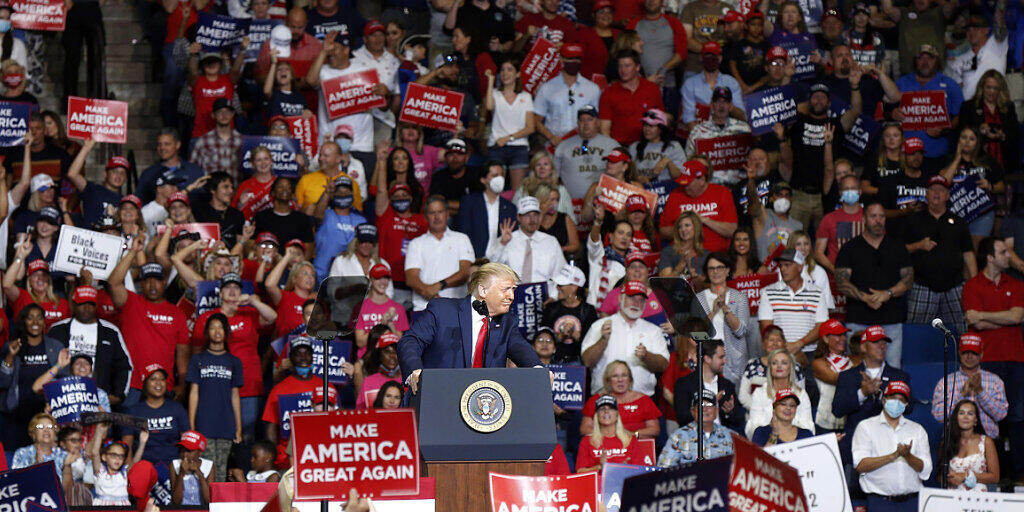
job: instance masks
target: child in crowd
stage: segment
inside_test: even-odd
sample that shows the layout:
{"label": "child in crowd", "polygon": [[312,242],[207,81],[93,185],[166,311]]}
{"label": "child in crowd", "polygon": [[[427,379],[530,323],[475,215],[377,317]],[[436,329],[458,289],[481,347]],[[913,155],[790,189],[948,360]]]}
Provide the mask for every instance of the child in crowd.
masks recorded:
{"label": "child in crowd", "polygon": [[[139,435],[139,444],[130,464],[128,463],[129,451],[128,445],[121,441],[110,440],[103,443],[109,427],[105,422],[97,425],[91,444],[91,448],[93,476],[93,506],[131,506],[128,491],[128,472],[132,464],[136,463],[142,458],[149,435],[149,431],[141,431]],[[100,450],[100,443],[104,444]]]}
{"label": "child in crowd", "polygon": [[179,448],[179,458],[172,461],[171,482],[171,488],[172,500],[175,505],[190,507],[206,507],[210,502],[210,483],[213,479],[214,462],[201,456],[207,447],[207,441],[204,435],[194,430],[190,430],[182,433],[180,440],[177,444]]}
{"label": "child in crowd", "polygon": [[274,444],[265,440],[261,440],[256,442],[251,449],[250,465],[252,469],[247,473],[243,473],[241,469],[237,468],[233,468],[231,472],[231,480],[238,482],[260,483],[263,482],[279,482],[281,478],[279,472],[275,470],[273,465],[276,454],[276,448]]}

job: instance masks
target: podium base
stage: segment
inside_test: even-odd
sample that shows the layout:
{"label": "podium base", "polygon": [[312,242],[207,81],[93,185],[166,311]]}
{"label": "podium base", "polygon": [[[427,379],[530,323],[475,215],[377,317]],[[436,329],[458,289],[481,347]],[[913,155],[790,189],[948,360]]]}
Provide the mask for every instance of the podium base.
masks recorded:
{"label": "podium base", "polygon": [[476,462],[456,461],[450,462],[442,461],[426,462],[427,476],[434,478],[436,483],[435,510],[449,512],[491,512],[488,472],[496,472],[504,474],[532,476],[543,476],[546,461],[480,461]]}

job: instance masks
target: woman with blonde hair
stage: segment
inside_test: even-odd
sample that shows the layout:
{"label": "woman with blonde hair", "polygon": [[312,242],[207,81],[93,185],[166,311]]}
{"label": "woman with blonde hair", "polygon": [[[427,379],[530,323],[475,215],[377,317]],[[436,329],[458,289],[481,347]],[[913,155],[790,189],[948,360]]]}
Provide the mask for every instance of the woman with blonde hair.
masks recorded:
{"label": "woman with blonde hair", "polygon": [[[295,251],[287,251],[267,276],[264,284],[264,288],[271,303],[278,313],[275,323],[275,336],[283,336],[304,323],[302,311],[305,302],[316,297],[318,283],[314,265]],[[286,269],[288,269],[288,276],[286,284],[283,290],[279,285]]]}
{"label": "woman with blonde hair", "polygon": [[[43,259],[27,260],[32,249],[32,245],[24,241],[16,250],[14,259],[3,276],[2,285],[5,296],[13,306],[13,312],[16,317],[22,309],[31,304],[37,304],[46,311],[46,325],[47,329],[53,324],[70,316],[70,309],[67,299],[59,298],[56,294],[49,264]],[[16,282],[22,275],[26,276],[25,282],[26,288],[18,287]]]}
{"label": "woman with blonde hair", "polygon": [[[25,66],[12,59],[4,60],[0,65],[0,69],[4,78],[4,89],[0,94],[0,100],[23,103],[27,103],[38,106],[38,99],[32,94],[26,91],[29,82],[26,78],[26,70]],[[11,37],[8,33],[5,37]]]}
{"label": "woman with blonde hair", "polygon": [[[377,228],[374,224],[368,223],[356,225],[356,236],[349,244],[345,251],[334,258],[330,267],[329,277],[342,276],[359,276],[370,277],[371,269],[378,264],[382,264],[390,269],[388,263],[379,256],[379,244]],[[387,297],[394,297],[394,285],[390,281],[387,290]]]}
{"label": "woman with blonde hair", "polygon": [[596,472],[600,473],[605,463],[643,464],[642,455],[639,450],[639,443],[633,442],[633,438],[624,426],[619,415],[617,400],[611,395],[601,395],[595,402],[595,413],[592,418],[592,423],[598,427],[581,441],[577,454],[576,467],[576,473]]}
{"label": "woman with blonde hair", "polygon": [[259,146],[250,151],[250,164],[253,170],[251,177],[241,182],[236,190],[231,206],[242,211],[246,219],[250,220],[259,211],[272,207],[273,201],[270,193],[275,180],[273,172],[273,161],[271,151],[265,146]]}
{"label": "woman with blonde hair", "polygon": [[673,230],[673,241],[671,245],[663,249],[657,266],[659,275],[664,277],[683,276],[689,277],[699,275],[708,252],[703,246],[704,242],[701,217],[693,211],[686,211],[681,213],[675,222]]}
{"label": "woman with blonde hair", "polygon": [[793,356],[785,348],[773,350],[768,356],[769,366],[769,375],[764,386],[757,388],[752,394],[748,417],[745,429],[745,434],[749,439],[758,427],[770,424],[774,413],[774,405],[777,391],[784,389],[792,390],[796,394],[799,404],[792,423],[798,427],[814,432],[814,425],[811,413],[810,399],[805,390],[798,386],[796,370],[797,364]]}
{"label": "woman with blonde hair", "polygon": [[813,247],[808,232],[801,230],[790,233],[787,248],[791,248],[804,256],[804,264],[801,276],[804,280],[809,281],[823,291],[827,308],[831,309],[835,308],[835,303],[828,275],[825,269],[816,262],[811,253]]}
{"label": "woman with blonde hair", "polygon": [[878,185],[881,179],[900,174],[905,167],[905,155],[902,150],[904,139],[904,133],[899,123],[893,122],[884,125],[879,138],[875,158],[867,159],[861,179],[861,187],[864,195],[877,195],[879,191]]}
{"label": "woman with blonde hair", "polygon": [[545,150],[540,150],[533,153],[530,159],[528,176],[523,179],[520,187],[516,190],[512,200],[512,204],[517,204],[519,199],[524,196],[538,197],[537,190],[540,185],[545,184],[558,190],[559,198],[556,211],[569,215],[575,223],[577,219],[573,211],[571,195],[562,183],[555,165],[553,156]]}
{"label": "woman with blonde hair", "polygon": [[[64,462],[67,454],[57,443],[58,426],[55,418],[47,412],[40,412],[31,417],[28,423],[28,432],[32,441],[29,445],[18,448],[14,453],[10,469],[19,469],[45,462],[53,461],[57,474],[62,474]],[[12,428],[12,425],[5,428]]]}
{"label": "woman with blonde hair", "polygon": [[594,417],[597,411],[597,401],[604,396],[612,396],[622,407],[619,411],[619,420],[629,435],[641,438],[656,438],[660,432],[659,420],[661,413],[654,401],[648,396],[633,389],[633,376],[628,364],[621,360],[614,360],[605,367],[603,375],[603,388],[586,402],[582,411],[583,417],[580,427],[580,434],[589,435],[594,431],[595,421]]}
{"label": "woman with blonde hair", "polygon": [[984,73],[979,80],[974,96],[962,104],[960,111],[960,126],[977,126],[981,137],[981,144],[984,153],[992,156],[994,160],[1005,168],[1015,169],[1020,157],[1020,124],[1010,97],[1006,80],[1003,74],[993,68]]}

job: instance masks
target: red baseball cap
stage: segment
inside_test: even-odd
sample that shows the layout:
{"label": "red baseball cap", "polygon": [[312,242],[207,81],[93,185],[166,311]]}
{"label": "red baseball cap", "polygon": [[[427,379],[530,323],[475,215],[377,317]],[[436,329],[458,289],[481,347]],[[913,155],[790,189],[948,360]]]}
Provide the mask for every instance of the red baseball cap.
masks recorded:
{"label": "red baseball cap", "polygon": [[40,270],[50,272],[50,267],[46,260],[42,259],[36,259],[29,263],[27,269],[27,274],[30,275]]}
{"label": "red baseball cap", "polygon": [[561,48],[560,53],[563,58],[581,58],[584,52],[582,46],[578,44],[572,43],[566,43]]}
{"label": "red baseball cap", "polygon": [[625,203],[625,206],[628,212],[648,212],[648,204],[645,198],[641,195],[637,194],[633,194],[628,197]]}
{"label": "red baseball cap", "polygon": [[[311,403],[312,405],[324,403],[323,386],[319,385],[313,389]],[[329,399],[332,404],[337,405],[337,391],[333,386],[329,386],[328,391]]]}
{"label": "red baseball cap", "polygon": [[174,193],[169,197],[167,202],[168,206],[172,203],[176,201],[181,201],[187,206],[189,206],[189,201],[187,193],[183,191],[179,191]]}
{"label": "red baseball cap", "polygon": [[639,261],[647,265],[647,261],[646,260],[647,254],[642,251],[635,250],[629,252],[625,257],[625,262],[627,267],[634,262]]}
{"label": "red baseball cap", "polygon": [[766,16],[762,12],[755,10],[751,10],[746,16],[747,23],[753,19],[760,19],[764,20]]}
{"label": "red baseball cap", "polygon": [[377,263],[370,269],[369,274],[370,279],[376,279],[384,277],[391,277],[391,272],[390,268],[386,265],[382,263]]}
{"label": "red baseball cap", "polygon": [[127,202],[131,203],[141,210],[143,204],[140,198],[133,194],[128,194],[130,195],[123,196],[120,202],[121,205]]}
{"label": "red baseball cap", "polygon": [[921,138],[915,137],[911,137],[904,140],[902,147],[903,151],[907,155],[925,151],[924,150],[924,144]]}
{"label": "red baseball cap", "polygon": [[889,382],[884,391],[883,396],[889,396],[895,394],[901,394],[908,399],[911,397],[911,392],[909,384],[898,380],[894,380]]}
{"label": "red baseball cap", "polygon": [[614,4],[612,0],[595,0],[592,6],[593,12],[596,12],[602,9],[607,8],[612,8],[614,11]]}
{"label": "red baseball cap", "polygon": [[279,121],[283,122],[287,124],[288,122],[287,118],[285,116],[278,114],[280,115],[275,115],[270,118],[268,122],[268,126],[272,126],[275,122]]}
{"label": "red baseball cap", "polygon": [[276,235],[271,232],[261,232],[257,237],[257,244],[261,244],[266,242],[270,242],[276,245],[280,246],[279,240]]}
{"label": "red baseball cap", "polygon": [[285,244],[285,248],[295,246],[299,248],[303,251],[307,250],[306,249],[306,243],[301,240],[297,239],[291,239]]}
{"label": "red baseball cap", "polygon": [[608,155],[603,158],[603,160],[611,162],[621,162],[630,161],[631,159],[630,155],[618,149],[613,149]]}
{"label": "red baseball cap", "polygon": [[626,296],[637,295],[642,295],[646,297],[648,293],[646,286],[642,282],[638,281],[627,281],[623,287],[623,292]]}
{"label": "red baseball cap", "polygon": [[109,158],[106,168],[108,170],[119,167],[123,168],[127,170],[131,166],[127,158],[119,155],[116,155]]}
{"label": "red baseball cap", "polygon": [[73,302],[76,304],[80,304],[88,302],[97,303],[98,290],[91,286],[79,286],[74,290],[73,297]]}
{"label": "red baseball cap", "polygon": [[959,349],[960,353],[971,351],[977,354],[982,354],[982,340],[979,335],[972,333],[965,333],[960,338],[960,347]]}
{"label": "red baseball cap", "polygon": [[707,168],[705,164],[698,160],[689,160],[683,164],[680,175],[675,181],[679,184],[685,186],[689,184],[693,181],[702,177],[706,176]]}
{"label": "red baseball cap", "polygon": [[936,175],[929,178],[928,183],[928,187],[935,185],[940,185],[948,189],[950,188],[950,184],[948,180],[946,180],[942,175]]}
{"label": "red baseball cap", "polygon": [[782,60],[788,61],[788,51],[784,48],[780,46],[772,46],[767,53],[767,61]]}
{"label": "red baseball cap", "polygon": [[784,388],[776,391],[774,400],[773,405],[783,400],[788,398],[792,398],[796,400],[799,405],[800,401],[799,396],[792,389],[788,388]]}
{"label": "red baseball cap", "polygon": [[399,337],[396,333],[388,331],[382,334],[378,339],[376,345],[376,349],[382,349],[392,345],[396,345],[399,341]]}
{"label": "red baseball cap", "polygon": [[818,333],[823,336],[826,335],[842,335],[850,331],[840,322],[834,319],[830,319],[821,325]]}
{"label": "red baseball cap", "polygon": [[719,23],[731,23],[745,20],[742,14],[734,10],[729,9],[723,16],[719,18]]}
{"label": "red baseball cap", "polygon": [[722,49],[719,43],[712,41],[707,41],[702,45],[700,54],[704,54],[708,53],[716,55],[722,55]]}
{"label": "red baseball cap", "polygon": [[389,195],[394,195],[397,191],[402,190],[406,191],[407,193],[411,194],[411,190],[409,186],[403,183],[395,183],[390,187],[389,191]]}
{"label": "red baseball cap", "polygon": [[370,35],[376,32],[382,32],[386,30],[385,25],[381,21],[373,19],[367,22],[363,29],[364,36]]}
{"label": "red baseball cap", "polygon": [[879,325],[873,325],[866,328],[861,336],[861,341],[872,342],[883,340],[891,343],[891,338],[886,333],[883,327]]}
{"label": "red baseball cap", "polygon": [[204,435],[194,430],[190,430],[182,433],[179,442],[176,444],[190,451],[204,451],[207,445],[207,441]]}
{"label": "red baseball cap", "polygon": [[164,366],[159,363],[151,363],[143,369],[142,377],[142,381],[145,382],[151,376],[155,373],[159,371],[164,373],[165,377],[170,375]]}

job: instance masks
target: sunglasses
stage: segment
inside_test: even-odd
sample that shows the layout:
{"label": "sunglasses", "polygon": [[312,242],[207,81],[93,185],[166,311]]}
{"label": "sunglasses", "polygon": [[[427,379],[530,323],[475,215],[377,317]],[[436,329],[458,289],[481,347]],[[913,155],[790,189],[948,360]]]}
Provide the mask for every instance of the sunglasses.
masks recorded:
{"label": "sunglasses", "polygon": [[569,90],[568,91],[568,98],[569,105],[574,105],[575,103],[574,93],[571,89]]}

